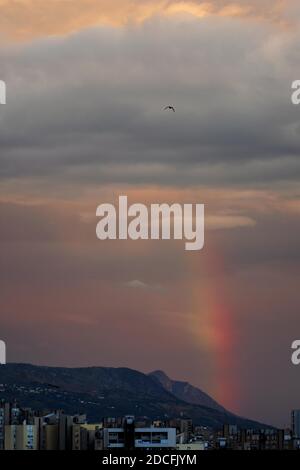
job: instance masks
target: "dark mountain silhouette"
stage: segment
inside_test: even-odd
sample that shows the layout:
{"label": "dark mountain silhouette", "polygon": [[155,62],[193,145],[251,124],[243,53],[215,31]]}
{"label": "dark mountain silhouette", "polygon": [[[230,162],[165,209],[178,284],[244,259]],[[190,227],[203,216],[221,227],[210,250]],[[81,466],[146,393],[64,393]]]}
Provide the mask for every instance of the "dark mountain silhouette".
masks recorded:
{"label": "dark mountain silhouette", "polygon": [[[192,404],[177,397],[163,386],[157,377],[126,368],[89,367],[85,368],[68,368],[36,366],[27,364],[12,364],[0,365],[0,399],[11,401],[15,399],[23,406],[41,410],[63,409],[67,413],[74,414],[79,412],[87,414],[89,422],[96,422],[107,416],[123,416],[127,414],[134,414],[137,418],[162,419],[185,417],[192,418],[195,424],[219,428],[225,423],[236,424],[242,428],[265,428],[265,425],[236,416],[220,408],[204,406],[200,404]],[[209,405],[214,403],[208,401]]]}
{"label": "dark mountain silhouette", "polygon": [[171,393],[179,399],[191,404],[204,406],[210,408],[215,409],[221,412],[227,412],[227,410],[219,404],[207,394],[198,388],[193,386],[187,382],[182,381],[178,381],[170,379],[163,371],[158,371],[151,372],[149,375],[154,378],[162,385],[164,389]]}

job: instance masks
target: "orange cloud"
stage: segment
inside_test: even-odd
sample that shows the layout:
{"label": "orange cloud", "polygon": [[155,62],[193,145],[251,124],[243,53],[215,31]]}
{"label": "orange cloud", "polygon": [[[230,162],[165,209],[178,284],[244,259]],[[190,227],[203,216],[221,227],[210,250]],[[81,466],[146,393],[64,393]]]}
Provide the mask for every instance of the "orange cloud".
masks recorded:
{"label": "orange cloud", "polygon": [[113,0],[55,0],[48,2],[44,0],[0,0],[0,29],[2,37],[17,41],[29,40],[38,37],[69,34],[88,27],[99,25],[121,26],[131,22],[140,23],[156,15],[177,15],[186,14],[201,18],[208,15],[216,15],[233,17],[238,16],[253,16],[280,21],[287,3],[283,0],[210,0],[206,1],[194,0]]}

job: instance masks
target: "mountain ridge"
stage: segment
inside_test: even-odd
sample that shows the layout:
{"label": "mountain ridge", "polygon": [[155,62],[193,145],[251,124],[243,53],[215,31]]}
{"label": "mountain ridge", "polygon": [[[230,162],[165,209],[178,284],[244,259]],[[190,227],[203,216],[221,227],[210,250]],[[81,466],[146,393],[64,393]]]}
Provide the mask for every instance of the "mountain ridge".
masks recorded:
{"label": "mountain ridge", "polygon": [[178,398],[191,404],[200,405],[219,410],[220,412],[225,412],[231,413],[227,410],[211,397],[200,389],[190,384],[189,382],[170,379],[166,373],[160,370],[157,370],[150,373],[149,375],[159,381],[164,388]]}
{"label": "mountain ridge", "polygon": [[11,401],[14,399],[18,400],[21,406],[44,410],[63,409],[69,414],[86,413],[89,421],[97,422],[106,416],[123,416],[130,413],[137,417],[153,419],[167,419],[183,417],[191,418],[195,424],[219,429],[224,424],[235,424],[243,428],[265,428],[270,426],[237,416],[224,409],[220,410],[197,404],[191,404],[179,398],[164,388],[157,378],[133,369],[121,367],[99,367],[95,366],[74,368],[42,366],[18,363],[10,363],[0,366],[0,398]]}

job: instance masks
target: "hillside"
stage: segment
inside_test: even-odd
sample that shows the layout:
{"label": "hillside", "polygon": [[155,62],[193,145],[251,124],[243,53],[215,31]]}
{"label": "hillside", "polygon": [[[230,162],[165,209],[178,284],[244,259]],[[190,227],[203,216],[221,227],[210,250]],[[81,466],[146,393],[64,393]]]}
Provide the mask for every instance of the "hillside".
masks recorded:
{"label": "hillside", "polygon": [[157,378],[131,369],[123,368],[92,367],[84,368],[65,368],[36,366],[27,364],[8,364],[0,366],[0,399],[11,400],[16,399],[23,406],[39,409],[63,409],[68,413],[86,413],[90,422],[96,422],[105,416],[122,416],[130,413],[138,417],[146,417],[150,419],[160,418],[191,417],[195,424],[219,428],[225,423],[236,424],[243,428],[248,427],[256,428],[265,426],[253,421],[238,417],[224,410],[186,402],[164,388]]}
{"label": "hillside", "polygon": [[164,389],[172,394],[179,399],[191,404],[204,406],[210,408],[215,409],[221,412],[226,412],[227,410],[218,403],[207,394],[198,388],[193,386],[187,382],[182,381],[178,381],[170,379],[163,371],[155,371],[149,374],[149,375],[154,378],[162,385]]}

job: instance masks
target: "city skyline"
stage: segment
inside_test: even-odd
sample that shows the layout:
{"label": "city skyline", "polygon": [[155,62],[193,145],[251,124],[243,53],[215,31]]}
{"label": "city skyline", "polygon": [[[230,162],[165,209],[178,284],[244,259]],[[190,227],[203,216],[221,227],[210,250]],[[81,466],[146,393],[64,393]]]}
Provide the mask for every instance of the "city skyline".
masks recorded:
{"label": "city skyline", "polygon": [[[27,407],[23,408],[16,402],[8,402],[0,401],[0,450],[12,451],[17,450],[47,450],[113,451],[121,448],[126,450],[133,451],[137,449],[147,451],[163,452],[167,458],[172,457],[165,453],[169,450],[186,451],[194,451],[193,459],[197,459],[196,454],[200,451],[222,450],[255,451],[286,450],[284,451],[299,450],[300,446],[299,430],[300,426],[300,410],[293,410],[291,414],[291,427],[283,430],[271,428],[240,428],[236,425],[224,424],[220,429],[197,425],[189,418],[176,418],[151,420],[143,418],[137,419],[134,415],[104,417],[93,423],[88,422],[86,415],[80,413],[69,415],[62,409],[35,410]],[[117,458],[111,453],[108,457],[105,453],[104,459],[113,459],[114,463],[119,463]],[[182,458],[174,455],[175,461]],[[137,457],[133,457],[133,466]]]}

